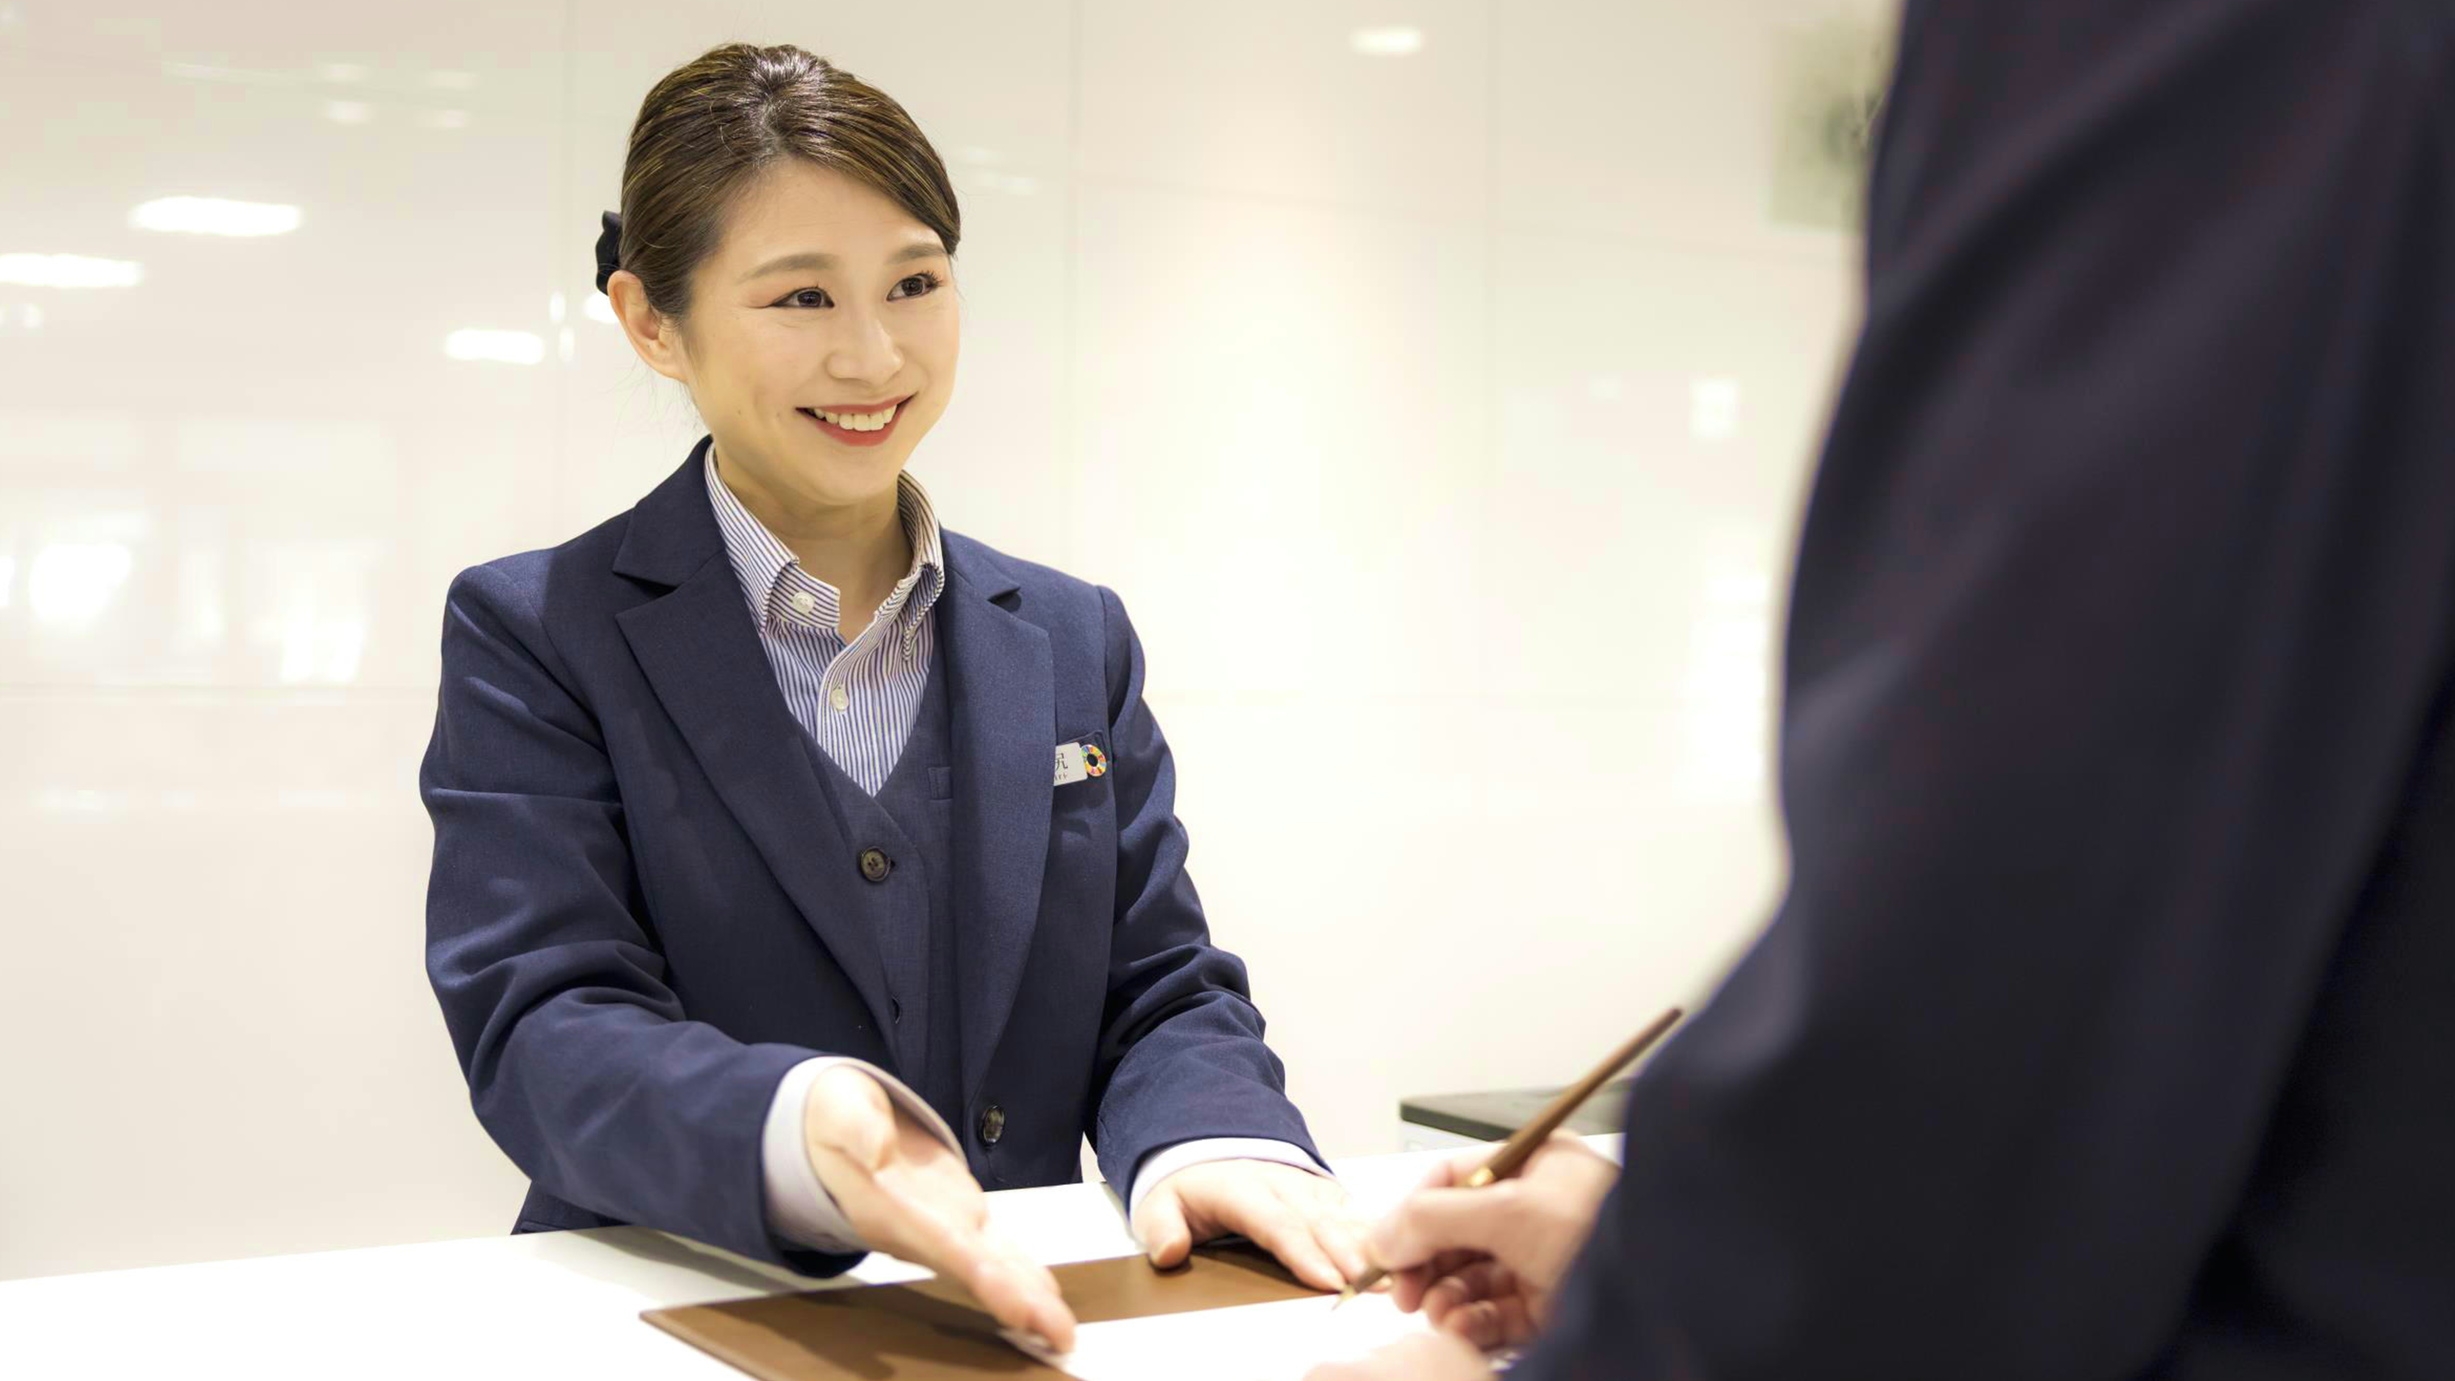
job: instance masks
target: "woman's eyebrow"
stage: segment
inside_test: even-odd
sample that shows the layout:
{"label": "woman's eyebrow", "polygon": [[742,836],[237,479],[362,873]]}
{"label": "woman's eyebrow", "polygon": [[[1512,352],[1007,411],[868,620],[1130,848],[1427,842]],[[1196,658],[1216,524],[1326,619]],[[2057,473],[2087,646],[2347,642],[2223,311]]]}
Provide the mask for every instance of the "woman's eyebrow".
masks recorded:
{"label": "woman's eyebrow", "polygon": [[[741,281],[748,281],[774,273],[791,270],[804,271],[827,271],[839,266],[839,257],[825,252],[804,251],[772,259],[743,275]],[[937,243],[915,242],[894,253],[887,261],[891,265],[920,259],[946,257],[943,247]]]}

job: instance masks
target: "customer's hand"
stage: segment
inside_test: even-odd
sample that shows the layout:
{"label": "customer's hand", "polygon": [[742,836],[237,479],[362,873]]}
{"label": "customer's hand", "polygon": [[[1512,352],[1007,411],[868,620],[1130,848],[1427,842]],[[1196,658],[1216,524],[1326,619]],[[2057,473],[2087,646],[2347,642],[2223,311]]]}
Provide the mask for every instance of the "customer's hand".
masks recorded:
{"label": "customer's hand", "polygon": [[822,1071],[810,1086],[804,1109],[804,1137],[811,1165],[849,1223],[868,1245],[961,1283],[1001,1325],[1034,1333],[1062,1353],[1073,1347],[1075,1320],[1061,1297],[1053,1275],[988,1225],[986,1198],[961,1156],[909,1117],[900,1114],[877,1081],[853,1066],[839,1065]]}
{"label": "customer's hand", "polygon": [[1488,1381],[1494,1374],[1491,1364],[1479,1350],[1457,1338],[1442,1332],[1413,1335],[1354,1362],[1326,1364],[1309,1372],[1305,1381]]}
{"label": "customer's hand", "polygon": [[1335,1180],[1284,1164],[1250,1158],[1197,1163],[1169,1175],[1146,1194],[1134,1213],[1133,1229],[1154,1266],[1170,1267],[1184,1261],[1193,1243],[1239,1233],[1273,1255],[1302,1282],[1324,1291],[1339,1290],[1365,1270],[1364,1226],[1349,1210],[1345,1191]]}
{"label": "customer's hand", "polygon": [[1404,1311],[1422,1310],[1437,1328],[1485,1349],[1526,1343],[1549,1321],[1553,1293],[1590,1233],[1601,1204],[1618,1177],[1618,1167],[1571,1135],[1557,1134],[1538,1150],[1518,1176],[1480,1189],[1456,1188],[1488,1158],[1488,1151],[1465,1152],[1445,1162],[1373,1231],[1367,1243],[1376,1260],[1392,1273],[1394,1302]]}

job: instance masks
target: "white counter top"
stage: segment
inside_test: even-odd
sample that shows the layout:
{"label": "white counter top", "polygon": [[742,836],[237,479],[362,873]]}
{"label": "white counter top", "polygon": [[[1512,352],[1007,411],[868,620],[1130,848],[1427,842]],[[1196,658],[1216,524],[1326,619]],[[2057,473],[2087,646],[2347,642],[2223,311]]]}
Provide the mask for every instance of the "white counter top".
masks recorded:
{"label": "white counter top", "polygon": [[[87,1381],[92,1378],[409,1378],[625,1381],[629,1378],[723,1381],[741,1374],[638,1319],[643,1309],[827,1287],[816,1281],[658,1232],[622,1228],[483,1238],[0,1282],[0,1376],[12,1381]],[[991,1213],[999,1226],[1049,1264],[1130,1255],[1138,1250],[1105,1186],[1071,1185],[990,1194]],[[1341,1160],[1336,1167],[1364,1213],[1378,1214],[1420,1180],[1439,1152]],[[873,1256],[835,1284],[894,1282],[927,1274],[893,1258]],[[1592,1138],[1598,1148],[1616,1155],[1618,1137]]]}

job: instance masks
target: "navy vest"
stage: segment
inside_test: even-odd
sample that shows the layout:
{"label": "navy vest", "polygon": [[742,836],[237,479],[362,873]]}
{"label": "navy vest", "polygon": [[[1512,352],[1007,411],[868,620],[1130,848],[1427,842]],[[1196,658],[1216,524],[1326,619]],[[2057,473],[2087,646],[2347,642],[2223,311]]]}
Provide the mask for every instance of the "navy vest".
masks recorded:
{"label": "navy vest", "polygon": [[870,796],[804,734],[802,739],[856,854],[879,850],[886,864],[883,880],[869,883],[883,895],[886,922],[876,939],[890,994],[888,1042],[895,1054],[892,1071],[953,1126],[963,1126],[958,941],[951,903],[953,879],[951,722],[941,638],[909,739],[876,797]]}

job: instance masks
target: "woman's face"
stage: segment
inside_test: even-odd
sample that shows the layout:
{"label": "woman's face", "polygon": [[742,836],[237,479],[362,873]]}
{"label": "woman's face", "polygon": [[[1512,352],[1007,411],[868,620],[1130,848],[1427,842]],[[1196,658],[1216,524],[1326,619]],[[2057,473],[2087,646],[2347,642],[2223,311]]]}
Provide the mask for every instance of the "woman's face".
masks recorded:
{"label": "woman's face", "polygon": [[887,196],[838,172],[796,159],[775,165],[735,201],[720,247],[695,271],[688,315],[679,325],[656,321],[643,301],[616,303],[644,360],[688,386],[726,469],[785,505],[830,508],[863,505],[890,495],[915,446],[944,412],[953,383],[960,339],[951,260],[938,236]]}

